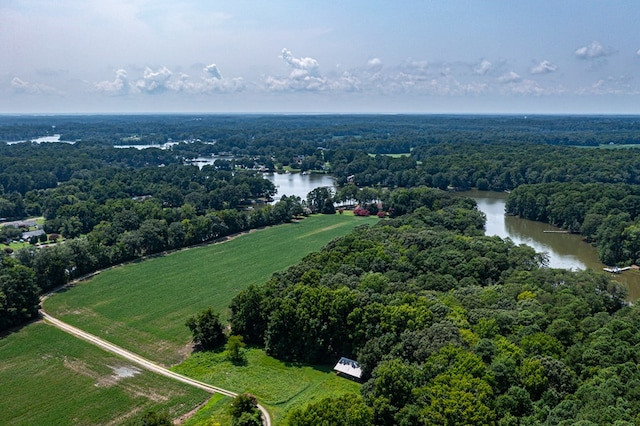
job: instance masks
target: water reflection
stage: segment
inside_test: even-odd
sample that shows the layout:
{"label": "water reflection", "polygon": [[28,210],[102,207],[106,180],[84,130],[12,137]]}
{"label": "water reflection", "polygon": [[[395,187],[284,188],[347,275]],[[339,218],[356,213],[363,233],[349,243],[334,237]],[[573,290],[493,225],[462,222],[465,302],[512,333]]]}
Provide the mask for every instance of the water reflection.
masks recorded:
{"label": "water reflection", "polygon": [[[547,253],[549,260],[549,268],[582,269],[598,267],[597,256],[593,253],[589,253],[589,249],[594,252],[592,247],[582,241],[578,235],[558,233],[559,229],[549,225],[512,216],[508,216],[504,214],[505,205],[508,194],[496,192],[470,191],[464,194],[475,199],[480,210],[484,212],[487,217],[486,230],[486,235],[496,235],[502,238],[510,238],[515,244],[526,244],[532,247],[537,251]],[[580,245],[586,246],[587,251],[582,256],[576,255],[576,248]]]}
{"label": "water reflection", "polygon": [[277,193],[274,199],[279,200],[283,195],[292,196],[298,196],[305,201],[307,194],[316,188],[321,187],[328,186],[335,189],[335,185],[333,177],[329,175],[319,174],[285,173],[281,174],[277,173],[266,173],[262,175],[276,186]]}
{"label": "water reflection", "polygon": [[[601,271],[604,266],[599,260],[596,249],[582,240],[581,236],[576,234],[558,233],[561,229],[539,222],[532,221],[513,216],[504,215],[506,200],[509,194],[503,193],[472,190],[461,194],[473,198],[477,203],[479,209],[487,215],[486,235],[496,235],[502,238],[509,238],[517,244],[526,244],[532,247],[538,252],[545,252],[549,259],[548,267],[568,269],[590,269]],[[616,280],[627,284],[629,291],[629,300],[634,301],[640,298],[640,271],[627,271],[615,276]]]}

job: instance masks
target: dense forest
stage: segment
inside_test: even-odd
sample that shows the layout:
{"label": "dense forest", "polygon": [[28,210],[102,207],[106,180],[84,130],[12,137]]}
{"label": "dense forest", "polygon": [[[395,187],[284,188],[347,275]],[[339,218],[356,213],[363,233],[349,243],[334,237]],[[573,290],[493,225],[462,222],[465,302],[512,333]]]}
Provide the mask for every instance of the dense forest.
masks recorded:
{"label": "dense forest", "polygon": [[623,264],[640,263],[640,186],[636,185],[571,182],[573,183],[555,183],[519,186],[509,196],[506,207],[508,213],[531,219],[550,223],[568,230],[581,233],[587,240],[596,244],[600,258],[603,262],[610,264]]}
{"label": "dense forest", "polygon": [[[114,264],[173,249],[204,243],[244,230],[291,221],[294,217],[315,212],[334,213],[336,201],[356,205],[356,214],[377,214],[386,218],[376,227],[361,227],[259,286],[252,286],[232,303],[232,332],[280,359],[323,364],[343,355],[357,359],[364,371],[362,394],[318,401],[292,414],[288,424],[502,424],[634,424],[640,422],[639,369],[640,320],[639,308],[624,304],[625,291],[602,274],[546,269],[545,257],[530,248],[484,235],[484,218],[473,201],[452,195],[452,191],[473,188],[508,192],[507,213],[560,226],[596,245],[603,263],[625,265],[640,262],[640,151],[629,147],[640,143],[636,117],[358,116],[107,116],[0,117],[0,198],[1,222],[42,216],[44,236],[32,237],[18,250],[9,245],[27,230],[0,225],[0,331],[36,318],[40,295],[77,277]],[[261,176],[264,170],[328,172],[337,179],[338,189],[317,188],[304,199],[284,196],[279,202],[257,207],[275,195],[276,187]],[[55,134],[69,143],[10,142]],[[219,159],[204,167],[192,165],[191,159],[214,156]],[[117,148],[117,145],[158,145],[149,149]]]}
{"label": "dense forest", "polygon": [[640,414],[637,392],[640,378],[637,367],[640,356],[640,310],[624,304],[624,290],[604,277],[590,272],[571,272],[541,268],[545,260],[528,247],[482,235],[483,218],[468,200],[461,200],[438,190],[417,188],[402,195],[420,199],[421,206],[401,217],[380,222],[377,227],[364,227],[310,255],[299,264],[275,275],[267,284],[246,290],[232,302],[232,330],[280,359],[317,363],[347,355],[359,360],[365,380],[360,398],[325,400],[290,414],[289,425],[346,424],[403,425],[430,424],[573,424],[613,424],[613,419],[633,424]]}

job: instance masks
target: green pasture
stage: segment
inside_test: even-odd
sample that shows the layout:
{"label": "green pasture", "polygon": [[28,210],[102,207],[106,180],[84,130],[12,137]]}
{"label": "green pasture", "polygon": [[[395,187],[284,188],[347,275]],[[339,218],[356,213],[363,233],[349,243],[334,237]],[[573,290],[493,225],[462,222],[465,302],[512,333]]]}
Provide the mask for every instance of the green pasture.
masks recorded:
{"label": "green pasture", "polygon": [[[225,359],[224,353],[204,352],[193,353],[185,362],[171,369],[177,372],[239,393],[247,392],[253,394],[269,411],[275,424],[279,424],[289,410],[329,396],[339,396],[346,393],[359,393],[360,385],[350,380],[338,376],[332,372],[330,367],[316,367],[286,363],[268,356],[261,349],[248,349],[246,353],[246,364],[237,366]],[[229,401],[212,402],[202,409],[197,414],[187,425],[197,425],[199,421],[212,417],[222,424]]]}
{"label": "green pasture", "polygon": [[370,217],[366,218],[344,215],[315,215],[298,222],[255,231],[222,243],[184,250],[132,264],[112,268],[64,292],[54,295],[44,303],[45,310],[53,316],[128,349],[149,359],[168,365],[173,365],[185,359],[191,351],[189,331],[184,324],[188,317],[209,306],[227,318],[229,303],[237,293],[251,284],[263,284],[272,274],[298,262],[308,253],[319,250],[331,240],[362,224],[373,224],[379,219]]}
{"label": "green pasture", "polygon": [[224,425],[232,425],[232,418],[228,411],[229,410],[232,399],[219,394],[214,394],[204,406],[186,420],[183,426],[208,426],[217,424]]}
{"label": "green pasture", "polygon": [[18,331],[0,338],[0,425],[116,425],[138,416],[149,410],[169,413],[173,419],[190,412],[209,397],[208,393],[164,377],[139,369],[134,365],[116,355],[112,355],[42,322],[28,325]]}

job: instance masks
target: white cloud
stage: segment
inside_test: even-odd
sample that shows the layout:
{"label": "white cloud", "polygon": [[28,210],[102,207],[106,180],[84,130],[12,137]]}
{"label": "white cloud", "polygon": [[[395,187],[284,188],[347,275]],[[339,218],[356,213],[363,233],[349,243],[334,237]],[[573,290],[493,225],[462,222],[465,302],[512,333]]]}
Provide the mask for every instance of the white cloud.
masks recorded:
{"label": "white cloud", "polygon": [[377,71],[381,69],[383,65],[381,59],[377,58],[373,58],[369,60],[368,59],[367,66],[370,70],[375,70]]}
{"label": "white cloud", "polygon": [[522,80],[510,86],[510,90],[512,94],[525,95],[543,95],[547,92],[536,82],[532,80]]}
{"label": "white cloud", "polygon": [[293,68],[291,75],[293,77],[300,77],[309,75],[312,76],[319,76],[319,65],[318,61],[314,59],[309,57],[295,58],[290,51],[284,47],[281,53],[281,57]]}
{"label": "white cloud", "polygon": [[504,74],[499,77],[498,77],[497,81],[502,84],[515,83],[521,81],[521,76],[515,72],[514,71],[510,71],[510,72]]}
{"label": "white cloud", "polygon": [[480,75],[484,75],[491,70],[493,66],[491,62],[485,59],[484,58],[481,62],[474,67],[474,73]]}
{"label": "white cloud", "polygon": [[609,78],[605,79],[601,79],[597,81],[590,86],[579,91],[579,94],[588,95],[619,95],[625,93],[619,88],[615,87],[611,82]]}
{"label": "white cloud", "polygon": [[640,49],[638,49],[636,53],[636,55],[640,56]]}
{"label": "white cloud", "polygon": [[99,81],[92,86],[98,91],[110,95],[133,95],[142,93],[157,94],[164,92],[181,92],[195,94],[230,93],[243,91],[246,87],[244,80],[240,78],[233,78],[229,79],[223,78],[216,64],[206,65],[202,70],[202,76],[194,78],[187,74],[181,72],[176,75],[166,67],[162,67],[156,70],[146,67],[141,78],[134,79],[134,84],[129,82],[127,70],[122,69],[116,70],[116,78],[112,81]]}
{"label": "white cloud", "polygon": [[246,85],[244,79],[240,77],[228,79],[208,78],[203,77],[201,81],[194,86],[195,91],[201,93],[223,93],[240,92],[246,90]]}
{"label": "white cloud", "polygon": [[556,71],[557,70],[557,66],[553,64],[549,61],[548,60],[544,60],[538,64],[534,66],[529,70],[531,74],[543,74],[552,73]]}
{"label": "white cloud", "polygon": [[180,73],[178,80],[171,80],[167,82],[166,87],[175,91],[184,91],[189,93],[200,94],[225,93],[238,92],[243,91],[246,87],[244,80],[240,77],[231,79],[223,78],[222,74],[216,64],[209,64],[202,69],[203,74],[199,79],[193,80],[188,74]]}
{"label": "white cloud", "polygon": [[264,82],[267,89],[273,91],[319,91],[326,90],[331,88],[331,84],[328,79],[320,75],[318,61],[309,57],[305,57],[297,58],[293,56],[292,52],[283,47],[280,57],[288,64],[291,69],[289,76],[284,78],[279,78],[271,76],[265,77]]}
{"label": "white cloud", "polygon": [[330,83],[330,89],[348,92],[354,92],[362,90],[362,81],[356,76],[348,72],[344,72],[339,78],[334,81]]}
{"label": "white cloud", "polygon": [[127,71],[123,69],[117,69],[116,72],[116,78],[112,81],[104,81],[98,82],[94,84],[95,89],[100,92],[111,95],[124,95],[130,92],[131,87],[128,81],[127,76]]}
{"label": "white cloud", "polygon": [[206,74],[212,78],[219,80],[221,80],[222,76],[216,64],[212,64],[206,66],[203,71]]}
{"label": "white cloud", "polygon": [[191,78],[188,74],[180,73],[177,79],[173,80],[168,80],[165,86],[166,88],[177,92],[185,91],[189,92],[194,90],[194,84],[191,80]]}
{"label": "white cloud", "polygon": [[603,95],[636,95],[640,94],[640,89],[631,85],[635,78],[628,75],[610,75],[605,78],[602,78],[598,80],[589,87],[583,89],[578,93],[582,94]]}
{"label": "white cloud", "polygon": [[26,81],[18,77],[14,77],[11,81],[11,86],[14,91],[18,93],[34,95],[61,95],[64,93],[48,85],[38,83],[34,83]]}
{"label": "white cloud", "polygon": [[155,71],[148,67],[146,67],[142,78],[136,82],[136,87],[143,92],[156,93],[166,90],[170,85],[168,84],[173,74],[167,67],[164,66]]}
{"label": "white cloud", "polygon": [[613,49],[603,47],[598,41],[592,41],[591,44],[577,48],[574,53],[580,59],[592,59],[609,56],[614,53]]}

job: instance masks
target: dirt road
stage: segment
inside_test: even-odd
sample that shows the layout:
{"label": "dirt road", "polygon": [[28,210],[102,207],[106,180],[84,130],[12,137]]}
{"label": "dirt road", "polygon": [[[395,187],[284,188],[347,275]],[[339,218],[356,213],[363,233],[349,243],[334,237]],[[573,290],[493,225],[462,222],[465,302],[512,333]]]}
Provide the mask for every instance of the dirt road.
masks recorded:
{"label": "dirt road", "polygon": [[[45,321],[58,328],[74,336],[84,340],[107,351],[118,355],[150,371],[201,389],[211,393],[219,393],[231,397],[238,396],[236,393],[201,382],[171,371],[140,356],[100,338],[61,321],[40,310],[40,314]],[[258,408],[261,412],[264,426],[271,426],[271,419],[266,409],[262,406],[258,404]]]}

